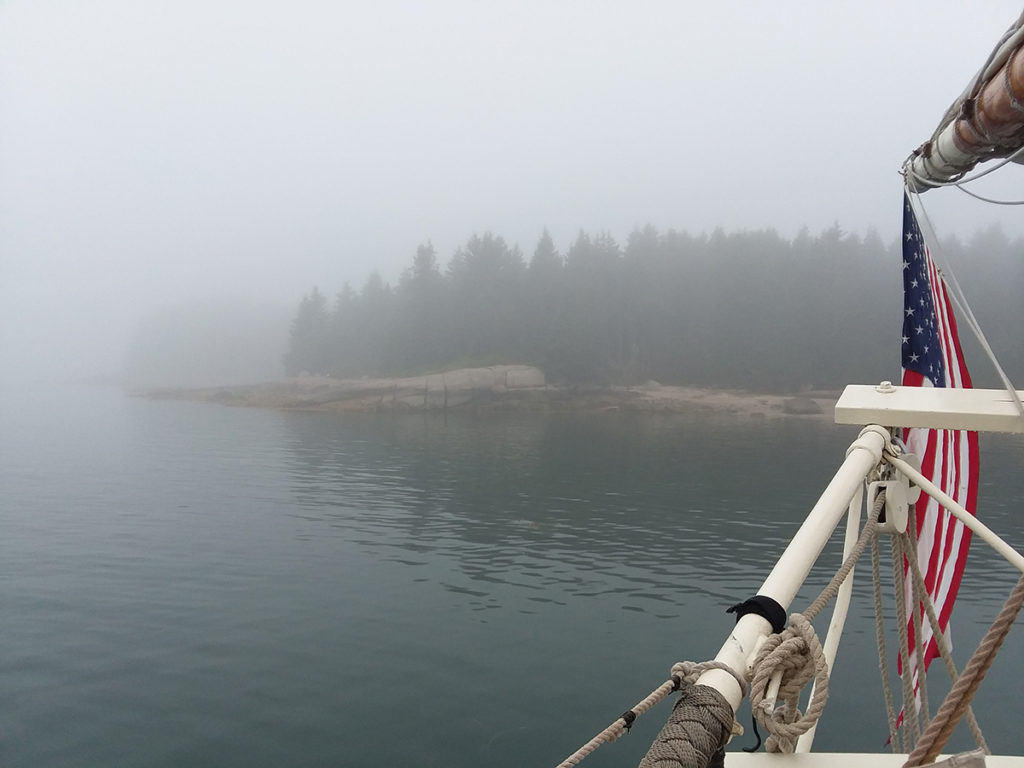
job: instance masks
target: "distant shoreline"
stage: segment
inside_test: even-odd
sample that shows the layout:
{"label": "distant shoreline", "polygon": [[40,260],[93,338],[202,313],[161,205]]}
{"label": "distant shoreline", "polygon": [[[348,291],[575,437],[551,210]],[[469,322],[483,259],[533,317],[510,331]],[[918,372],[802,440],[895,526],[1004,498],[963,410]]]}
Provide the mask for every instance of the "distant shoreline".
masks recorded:
{"label": "distant shoreline", "polygon": [[458,411],[529,412],[621,411],[679,413],[716,413],[758,418],[794,417],[831,420],[838,392],[812,392],[795,395],[762,394],[743,391],[661,385],[655,382],[629,387],[568,386],[547,384],[541,371],[529,366],[493,366],[488,368],[464,369],[416,377],[381,379],[335,379],[323,377],[302,377],[260,384],[195,388],[155,388],[131,393],[153,399],[173,399],[215,403],[229,406],[297,410],[369,412],[388,411]]}

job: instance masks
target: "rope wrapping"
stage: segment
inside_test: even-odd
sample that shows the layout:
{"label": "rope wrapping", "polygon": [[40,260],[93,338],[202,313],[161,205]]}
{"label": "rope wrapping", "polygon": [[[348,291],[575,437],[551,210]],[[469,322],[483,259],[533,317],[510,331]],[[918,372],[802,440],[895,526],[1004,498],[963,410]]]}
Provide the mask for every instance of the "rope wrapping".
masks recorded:
{"label": "rope wrapping", "polygon": [[732,707],[722,694],[713,688],[703,685],[692,685],[686,687],[674,707],[668,719],[640,764],[638,768],[709,768],[714,760],[724,760],[724,747],[731,735],[734,718]]}
{"label": "rope wrapping", "polygon": [[[770,733],[765,745],[768,752],[793,752],[798,738],[815,726],[827,702],[830,669],[811,621],[835,596],[870,542],[872,553],[872,569],[880,668],[893,751],[907,751],[916,743],[904,768],[932,763],[965,713],[980,748],[989,751],[968,705],[1024,603],[1024,576],[1017,585],[960,677],[952,661],[948,641],[938,628],[938,619],[923,582],[916,551],[915,530],[892,537],[892,561],[903,673],[905,727],[901,734],[896,720],[885,649],[877,523],[885,504],[884,491],[879,494],[854,547],[825,588],[803,613],[792,613],[788,627],[765,638],[751,666],[749,693],[753,715]],[[700,675],[713,668],[729,673],[739,684],[742,696],[748,696],[748,683],[737,671],[722,662],[680,662],[672,667],[671,677],[558,766],[572,768],[603,743],[614,741],[631,727],[636,718],[675,691],[683,690],[664,726],[638,768],[724,768],[724,747],[732,734],[741,732],[730,704],[714,687],[694,684]],[[912,651],[923,679],[923,629],[925,614],[954,685],[935,718],[929,721],[927,703],[919,720],[911,679],[907,635],[908,618],[904,598],[902,565],[905,557],[909,566],[916,646]],[[815,685],[805,713],[798,709],[800,692],[813,678]],[[926,691],[922,678],[920,685],[923,700]]]}
{"label": "rope wrapping", "polygon": [[[828,694],[828,669],[820,643],[812,625],[803,614],[793,613],[788,628],[782,633],[769,636],[761,648],[755,660],[750,700],[754,715],[771,734],[765,744],[767,752],[792,752],[797,738],[815,725],[823,710]],[[798,698],[805,685],[814,678],[815,690],[805,714],[798,709]],[[782,703],[782,707],[774,707],[769,695],[772,679],[781,674],[778,698]]]}
{"label": "rope wrapping", "polygon": [[[601,744],[614,742],[618,737],[629,730],[636,718],[640,716],[669,695],[683,686],[691,687],[703,672],[713,669],[718,669],[731,674],[740,686],[744,697],[747,691],[747,682],[728,665],[717,661],[708,661],[700,663],[685,661],[673,665],[670,678],[602,731],[559,764],[558,768],[572,768],[597,749]],[[730,733],[733,719],[731,707],[729,707],[729,727],[726,734]],[[697,768],[706,768],[703,764]]]}

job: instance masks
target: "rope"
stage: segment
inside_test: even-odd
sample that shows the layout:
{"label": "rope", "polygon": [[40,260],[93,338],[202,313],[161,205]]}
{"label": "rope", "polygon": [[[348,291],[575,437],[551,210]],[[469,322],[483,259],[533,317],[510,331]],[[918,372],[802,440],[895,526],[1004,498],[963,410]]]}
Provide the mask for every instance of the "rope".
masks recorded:
{"label": "rope", "polygon": [[[924,583],[917,556],[915,527],[892,538],[892,563],[900,641],[905,727],[902,737],[904,749],[916,744],[904,768],[932,763],[965,713],[976,741],[985,753],[989,751],[969,705],[1024,602],[1024,576],[1018,583],[960,677],[956,673],[947,638],[941,632],[933,604]],[[750,698],[753,715],[770,733],[765,749],[770,752],[793,752],[797,738],[810,730],[821,716],[828,696],[829,668],[811,622],[834,597],[870,541],[872,552],[872,574],[879,656],[891,742],[894,752],[901,752],[885,646],[877,529],[886,494],[880,492],[853,549],[825,588],[803,613],[793,613],[785,631],[766,637],[752,665]],[[669,679],[557,766],[567,768],[577,765],[603,743],[612,742],[630,729],[635,719],[676,690],[684,690],[667,721],[638,768],[719,768],[724,765],[724,746],[738,727],[730,703],[713,687],[693,684],[702,673],[715,668],[730,673],[740,686],[743,697],[747,695],[746,681],[731,667],[717,660],[702,663],[680,662],[674,665]],[[929,723],[925,677],[921,606],[954,685],[934,718]],[[905,557],[911,577],[916,670],[923,703],[924,734],[919,719],[908,655],[906,600],[902,568]],[[805,714],[798,710],[799,693],[812,678],[816,682]]]}
{"label": "rope", "polygon": [[1012,591],[1004,606],[967,664],[963,673],[953,686],[926,732],[906,762],[904,768],[932,763],[947,742],[953,730],[966,710],[978,687],[990,667],[1024,602],[1024,575]]}
{"label": "rope", "polygon": [[[884,506],[885,492],[878,495],[867,521],[850,553],[828,584],[804,612],[791,614],[789,626],[782,632],[768,636],[755,657],[751,687],[751,707],[755,718],[771,733],[765,745],[768,752],[792,752],[797,738],[812,728],[822,714],[828,695],[829,670],[819,641],[811,623],[820,611],[836,596],[841,585],[849,575],[868,543],[875,538],[880,514]],[[799,712],[798,701],[801,690],[813,677],[814,689],[805,713]],[[772,697],[771,690],[777,680],[778,692]],[[777,700],[783,701],[782,707],[774,707]]]}
{"label": "rope", "polygon": [[[890,745],[895,753],[912,751],[925,737],[915,725],[918,711],[917,702],[913,700],[912,681],[907,661],[905,598],[899,568],[906,556],[911,577],[911,604],[915,606],[915,619],[917,672],[921,694],[921,716],[925,723],[924,734],[933,726],[928,721],[929,707],[927,701],[926,677],[922,656],[923,651],[921,625],[916,619],[920,614],[917,606],[923,606],[941,657],[952,682],[955,686],[960,678],[953,661],[948,640],[941,630],[934,606],[925,584],[916,551],[916,528],[912,524],[905,533],[893,540],[893,566],[898,618],[901,629],[901,658],[904,669],[901,679],[904,685],[904,714],[908,724],[901,735],[898,728],[891,688],[891,681],[887,658],[881,590],[880,561],[877,539],[872,542],[872,573],[879,661],[890,734]],[[987,755],[990,751],[968,701],[963,712],[978,747]],[[910,520],[915,520],[912,506]]]}
{"label": "rope", "polygon": [[1017,206],[1024,205],[1024,200],[999,200],[981,195],[969,190],[960,183],[958,183],[953,185],[962,192],[972,197],[981,201],[993,204],[1007,206]]}
{"label": "rope", "polygon": [[[927,688],[927,678],[920,606],[924,600],[930,601],[930,597],[922,582],[912,577],[911,582],[913,627],[915,640],[914,649],[920,700],[919,725],[922,730],[927,728],[930,717],[930,707]],[[916,548],[917,543],[916,530],[916,511],[913,524],[908,526],[907,531],[898,535],[899,545],[901,552],[900,563],[910,562],[911,554]]]}
{"label": "rope", "polygon": [[[771,734],[765,744],[767,752],[792,752],[797,738],[814,726],[823,711],[828,694],[828,670],[820,643],[809,620],[803,614],[794,613],[786,630],[782,633],[769,636],[759,651],[754,663],[754,675],[751,685],[751,707],[756,719],[762,723]],[[799,695],[803,688],[813,677],[815,684],[815,690],[805,713],[800,712],[797,705]],[[783,706],[776,708],[769,694],[772,678],[781,675],[777,698],[782,700]]]}
{"label": "rope", "polygon": [[1002,367],[990,345],[963,292],[952,269],[948,268],[950,280],[946,282],[955,289],[948,294],[956,306],[967,319],[969,326],[994,366],[998,375],[1020,415],[1024,418],[1024,407],[1015,387]]}
{"label": "rope", "polygon": [[724,747],[731,735],[734,718],[732,707],[720,692],[710,686],[694,685],[687,687],[674,707],[667,723],[663,727],[640,763],[638,768],[704,768],[714,764],[721,765],[724,761]]}
{"label": "rope", "polygon": [[[960,678],[953,661],[952,650],[949,646],[949,642],[939,627],[939,618],[935,611],[935,605],[932,601],[932,597],[928,592],[918,559],[918,548],[915,544],[916,532],[911,525],[909,526],[911,547],[906,548],[907,558],[910,564],[910,572],[913,579],[914,593],[922,595],[928,622],[932,628],[932,633],[950,681],[954,683]],[[967,707],[967,721],[975,742],[988,755],[992,755],[977,719],[974,715],[974,710]]]}
{"label": "rope", "polygon": [[901,675],[904,724],[905,728],[904,745],[916,744],[921,734],[917,715],[918,711],[915,700],[909,662],[906,604],[904,593],[902,566],[902,552],[899,537],[893,537],[891,541],[893,586],[896,606],[899,643],[899,657],[901,668]]}
{"label": "rope", "polygon": [[[924,608],[941,658],[952,683],[956,683],[959,678],[959,674],[954,663],[948,639],[941,630],[933,602],[924,582],[917,555],[917,545],[916,526],[908,526],[911,547],[906,548],[911,573],[914,583],[915,594],[922,595]],[[966,713],[966,719],[976,744],[980,748],[987,754],[991,753],[972,708],[968,706]],[[922,698],[927,702],[926,693]],[[913,510],[910,518],[914,519]],[[927,676],[922,676],[923,681]]]}
{"label": "rope", "polygon": [[856,542],[849,555],[831,579],[829,583],[802,614],[809,620],[813,620],[817,615],[838,593],[839,588],[846,579],[863,553],[869,541],[875,537],[878,525],[878,521],[885,504],[885,493],[883,489],[878,495],[866,522]]}
{"label": "rope", "polygon": [[894,753],[898,753],[902,751],[900,747],[900,734],[897,727],[897,719],[893,697],[885,638],[884,613],[881,588],[880,559],[878,540],[877,536],[871,540],[873,593],[876,623],[876,637],[879,654],[879,663],[890,737],[889,742]]}
{"label": "rope", "polygon": [[[912,591],[914,595],[912,615],[914,638],[914,651],[917,674],[918,694],[921,704],[918,714],[919,718],[919,727],[923,730],[927,728],[930,718],[930,707],[928,693],[926,668],[921,616],[919,608],[920,602],[916,586],[912,584]],[[908,549],[905,533],[900,538],[903,550],[905,553]]]}
{"label": "rope", "polygon": [[[746,682],[735,670],[722,662],[710,661],[699,663],[684,661],[673,665],[670,679],[662,684],[576,751],[559,764],[558,768],[569,768],[576,765],[593,752],[602,744],[613,742],[630,729],[635,720],[665,698],[671,693],[680,689],[684,683],[691,688],[700,674],[711,669],[717,669],[730,673],[738,682],[744,696],[748,688]],[[729,723],[726,727],[726,733],[731,732],[732,718],[732,710],[729,706]],[[696,768],[704,768],[703,764]],[[697,686],[702,689],[707,686]]]}
{"label": "rope", "polygon": [[[908,586],[906,580],[906,571],[901,569],[910,558],[910,537],[906,532],[892,536],[894,583],[899,585],[897,600],[904,606],[904,613],[901,619],[901,627],[913,626],[914,642],[913,650],[915,666],[913,672],[908,665],[908,656],[902,656],[904,685],[910,684],[912,692],[915,683],[918,689],[913,694],[916,723],[913,728],[913,744],[919,739],[930,718],[930,708],[927,690],[927,681],[920,609],[923,601],[931,599],[922,583],[912,579],[910,585],[910,615],[906,616],[905,591]],[[909,635],[901,639],[906,653],[910,654]],[[904,697],[904,713],[906,713],[906,703],[908,699]],[[908,526],[908,530],[914,530],[916,526]]]}

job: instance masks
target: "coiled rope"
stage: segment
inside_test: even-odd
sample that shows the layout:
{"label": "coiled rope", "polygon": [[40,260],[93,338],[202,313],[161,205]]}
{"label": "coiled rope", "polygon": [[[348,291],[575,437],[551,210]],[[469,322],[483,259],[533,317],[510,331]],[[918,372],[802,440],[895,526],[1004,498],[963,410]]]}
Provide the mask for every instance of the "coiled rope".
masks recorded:
{"label": "coiled rope", "polygon": [[[753,716],[771,733],[765,744],[766,752],[793,752],[797,738],[812,728],[822,714],[829,692],[829,670],[819,641],[811,623],[820,611],[835,597],[869,542],[875,538],[879,518],[885,502],[884,490],[878,496],[853,549],[828,584],[804,612],[791,614],[789,626],[781,633],[768,636],[754,660],[750,696]],[[799,696],[805,685],[814,679],[814,692],[805,712],[801,713],[798,707]],[[774,696],[770,695],[776,684],[778,693]],[[775,701],[782,701],[782,706],[776,708]]]}
{"label": "coiled rope", "polygon": [[[915,527],[912,523],[906,532],[893,536],[893,572],[901,650],[904,713],[907,721],[903,734],[905,752],[914,746],[904,768],[930,764],[942,750],[959,720],[965,715],[980,749],[989,752],[969,704],[1024,603],[1024,576],[1020,580],[960,676],[956,673],[947,638],[943,635],[917,560]],[[878,542],[878,521],[885,504],[884,489],[878,496],[852,550],[828,584],[804,612],[791,614],[789,626],[781,633],[769,635],[759,649],[750,670],[750,697],[753,715],[768,731],[767,752],[793,752],[797,738],[812,728],[822,714],[828,695],[829,669],[811,622],[835,596],[870,542],[872,550],[872,569],[880,668],[893,750],[898,752],[899,733],[891,689],[885,644]],[[603,743],[612,742],[630,729],[635,719],[675,691],[683,691],[664,727],[641,762],[639,768],[713,768],[724,765],[724,747],[732,734],[740,731],[730,705],[716,689],[694,683],[705,670],[718,669],[733,675],[746,697],[747,681],[728,665],[714,660],[700,663],[680,662],[673,666],[670,678],[566,759],[557,768],[574,767]],[[925,614],[953,685],[934,719],[929,720],[923,658],[921,608]],[[909,567],[915,636],[915,654],[923,706],[920,721],[910,670],[902,566],[905,557]],[[805,713],[798,710],[799,693],[812,678],[816,683]]]}
{"label": "coiled rope", "polygon": [[734,713],[730,704],[717,689],[703,685],[693,685],[686,688],[674,707],[667,723],[663,727],[640,763],[638,768],[721,768],[724,764],[724,748],[732,733],[736,732]]}

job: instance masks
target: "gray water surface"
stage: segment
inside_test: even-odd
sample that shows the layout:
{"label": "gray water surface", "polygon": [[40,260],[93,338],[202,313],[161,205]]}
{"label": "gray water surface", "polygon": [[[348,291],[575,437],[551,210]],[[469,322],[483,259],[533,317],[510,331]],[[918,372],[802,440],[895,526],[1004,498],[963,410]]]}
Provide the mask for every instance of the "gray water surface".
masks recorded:
{"label": "gray water surface", "polygon": [[[724,608],[752,594],[837,466],[856,431],[817,422],[605,413],[567,416],[289,413],[134,399],[106,389],[38,388],[8,393],[0,418],[0,766],[22,766],[514,766],[555,764],[665,679],[673,661],[712,658],[730,629]],[[860,581],[817,744],[823,750],[882,750],[886,736],[868,581]],[[1020,439],[988,436],[983,443],[982,514],[989,525],[1017,544],[1024,542]],[[953,622],[957,656],[962,664],[1017,578],[976,541]],[[1015,710],[1024,666],[1024,630],[1016,626],[975,706],[995,752],[1024,752]],[[636,765],[669,711],[666,704],[640,720],[628,737],[599,750],[586,765]],[[806,604],[828,576],[819,568],[797,604]],[[826,557],[838,564],[838,538]]]}

